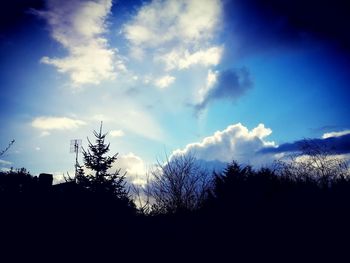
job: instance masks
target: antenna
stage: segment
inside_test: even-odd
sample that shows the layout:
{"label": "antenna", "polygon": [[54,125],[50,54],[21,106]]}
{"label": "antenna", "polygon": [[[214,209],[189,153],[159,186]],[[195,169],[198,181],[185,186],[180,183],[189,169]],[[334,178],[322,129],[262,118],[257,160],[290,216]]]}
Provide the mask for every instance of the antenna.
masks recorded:
{"label": "antenna", "polygon": [[72,139],[70,142],[70,153],[74,153],[76,154],[75,167],[75,181],[77,176],[78,170],[78,155],[82,150],[82,140],[80,139]]}

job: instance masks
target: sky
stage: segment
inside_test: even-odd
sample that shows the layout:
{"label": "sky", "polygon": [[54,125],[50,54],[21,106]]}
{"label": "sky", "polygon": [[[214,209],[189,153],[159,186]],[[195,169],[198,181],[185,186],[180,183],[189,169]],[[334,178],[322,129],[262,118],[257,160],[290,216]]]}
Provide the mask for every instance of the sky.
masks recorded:
{"label": "sky", "polygon": [[334,147],[336,153],[347,155],[350,151],[350,108],[348,104],[350,96],[350,20],[345,1],[265,0],[155,0],[143,1],[111,0],[26,0],[2,1],[0,24],[0,149],[4,149],[13,138],[16,142],[0,159],[0,170],[25,167],[33,174],[54,173],[57,182],[62,178],[62,173],[73,172],[75,156],[69,152],[71,139],[82,139],[83,148],[87,148],[87,137],[93,140],[93,130],[98,130],[102,120],[104,132],[108,132],[106,140],[111,143],[111,154],[118,152],[119,156],[115,166],[127,171],[130,181],[142,184],[146,171],[156,162],[174,154],[191,152],[203,161],[227,163],[233,160],[256,166],[267,165],[284,153],[293,151],[300,140],[308,138]]}

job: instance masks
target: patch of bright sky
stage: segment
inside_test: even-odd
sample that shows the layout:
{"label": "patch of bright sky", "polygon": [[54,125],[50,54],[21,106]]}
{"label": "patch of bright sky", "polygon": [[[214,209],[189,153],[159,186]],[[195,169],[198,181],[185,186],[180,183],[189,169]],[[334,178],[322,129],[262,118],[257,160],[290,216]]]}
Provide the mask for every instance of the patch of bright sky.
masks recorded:
{"label": "patch of bright sky", "polygon": [[[272,128],[273,132],[270,138],[279,142],[296,140],[302,138],[320,136],[321,132],[317,135],[311,131],[327,124],[335,126],[346,127],[350,124],[346,117],[350,112],[346,108],[349,92],[347,86],[349,77],[341,71],[342,67],[338,64],[337,57],[330,53],[325,48],[315,49],[304,48],[296,50],[286,50],[276,54],[262,54],[242,59],[234,65],[244,65],[248,67],[254,80],[254,89],[250,90],[247,95],[234,104],[218,102],[208,113],[207,123],[216,123],[223,127],[227,124],[227,117],[231,115],[232,123],[240,121],[250,127],[255,127],[256,123],[262,122],[268,127]],[[222,116],[220,120],[216,118]]]}
{"label": "patch of bright sky", "polygon": [[[65,55],[66,51],[50,38],[44,22],[38,20],[29,33],[24,31],[11,38],[12,43],[1,50],[2,59],[0,84],[6,88],[1,94],[2,101],[0,115],[7,128],[0,131],[0,145],[5,145],[12,137],[17,140],[10,159],[18,167],[24,166],[36,173],[47,171],[57,172],[71,170],[73,157],[69,152],[69,139],[82,138],[86,147],[86,135],[93,139],[92,130],[98,129],[100,120],[104,121],[105,130],[122,130],[126,135],[120,138],[107,137],[111,144],[111,152],[119,152],[125,154],[132,152],[142,157],[146,162],[151,163],[164,154],[211,135],[216,131],[225,129],[229,125],[240,122],[251,129],[262,123],[273,131],[269,139],[279,143],[296,140],[305,137],[319,136],[322,134],[312,134],[309,130],[328,125],[350,126],[347,121],[349,114],[347,103],[348,93],[345,73],[338,70],[335,59],[324,49],[315,49],[303,48],[296,50],[285,50],[272,54],[257,54],[243,58],[225,57],[224,62],[213,69],[227,69],[245,66],[249,70],[254,82],[254,88],[248,90],[246,94],[233,103],[225,100],[215,101],[197,118],[192,105],[196,93],[205,83],[209,67],[198,66],[184,70],[164,71],[164,65],[153,61],[151,55],[146,52],[144,58],[140,60],[130,58],[128,53],[130,45],[120,32],[124,23],[137,13],[138,8],[134,6],[119,5],[117,1],[112,10],[114,15],[108,19],[109,30],[107,34],[110,47],[116,48],[127,66],[129,72],[118,74],[116,81],[106,80],[100,85],[86,85],[80,89],[70,89],[68,76],[57,72],[55,68],[38,62],[43,56],[58,57]],[[40,136],[42,131],[31,128],[31,121],[39,116],[65,116],[75,119],[83,120],[86,124],[77,129],[62,131],[53,131],[47,136]],[[175,82],[163,89],[157,89],[152,80],[165,74],[173,75]],[[226,44],[215,38],[213,44]],[[147,84],[147,75],[151,80]]]}

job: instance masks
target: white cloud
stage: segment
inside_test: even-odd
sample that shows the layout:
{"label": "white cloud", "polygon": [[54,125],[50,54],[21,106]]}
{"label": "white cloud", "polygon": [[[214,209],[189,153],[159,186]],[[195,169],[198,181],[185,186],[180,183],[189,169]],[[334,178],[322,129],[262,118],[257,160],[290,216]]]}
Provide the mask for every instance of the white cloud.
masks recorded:
{"label": "white cloud", "polygon": [[70,171],[68,172],[54,172],[53,175],[53,184],[58,184],[67,182],[66,181],[66,179],[70,178],[68,177],[74,178],[75,174],[75,171]]}
{"label": "white cloud", "polygon": [[121,172],[126,172],[126,178],[129,182],[140,185],[145,185],[147,182],[146,175],[147,171],[146,166],[142,158],[130,152],[129,154],[118,156],[118,160],[114,163],[114,167],[111,167],[112,171],[115,171],[115,169],[121,169]]}
{"label": "white cloud", "polygon": [[196,105],[198,90],[205,85],[206,79],[201,77],[208,72],[209,67],[213,69],[221,62],[225,48],[219,37],[223,22],[222,9],[223,5],[221,0],[151,0],[143,3],[123,26],[120,32],[126,40],[129,48],[130,67],[138,65],[134,73],[140,76],[140,82],[164,89],[172,84],[174,88],[164,90],[169,94],[176,91],[176,98],[183,103]]}
{"label": "white cloud", "polygon": [[324,139],[332,137],[339,137],[345,135],[350,134],[350,130],[345,130],[343,131],[335,132],[331,132],[323,134],[322,138]]}
{"label": "white cloud", "polygon": [[35,147],[36,152],[37,151],[40,151],[42,149],[39,147]]}
{"label": "white cloud", "polygon": [[217,82],[217,78],[219,73],[218,71],[213,71],[210,69],[207,74],[207,80],[206,85],[203,85],[198,91],[197,101],[199,104],[204,102],[205,98],[208,93],[214,86]]}
{"label": "white cloud", "polygon": [[218,71],[214,71],[214,72],[211,70],[208,71],[207,80],[207,86],[209,90],[212,86],[213,87],[217,80]]}
{"label": "white cloud", "polygon": [[128,23],[124,25],[123,31],[127,39],[135,46],[140,46],[153,47],[166,44],[168,42],[181,40],[188,43],[196,43],[207,40],[212,38],[220,19],[221,9],[221,5],[219,0],[168,0],[166,1],[154,0],[150,3],[142,6],[135,17]]}
{"label": "white cloud", "polygon": [[231,125],[222,131],[217,131],[211,136],[205,137],[202,141],[189,144],[183,149],[174,150],[173,155],[192,153],[199,159],[210,161],[217,160],[223,162],[229,162],[235,160],[241,163],[250,163],[254,165],[263,165],[270,161],[271,155],[262,155],[257,152],[266,146],[275,146],[275,142],[267,141],[266,137],[272,133],[271,129],[265,127],[264,124],[260,124],[250,131],[240,123],[237,124]]}
{"label": "white cloud", "polygon": [[68,130],[77,128],[83,125],[85,125],[85,122],[81,120],[73,119],[65,117],[51,117],[41,116],[43,117],[38,117],[34,119],[31,123],[32,127],[46,131],[49,130]]}
{"label": "white cloud", "polygon": [[106,30],[106,19],[112,6],[112,0],[102,0],[90,1],[76,0],[68,1],[48,0],[47,5],[48,9],[45,11],[37,11],[39,15],[45,18],[50,26],[51,32],[51,36],[58,42],[68,51],[68,56],[61,58],[50,58],[46,56],[41,59],[42,63],[53,65],[57,68],[59,72],[68,73],[73,84],[77,86],[88,83],[93,84],[97,84],[104,80],[114,79],[116,70],[121,68],[125,70],[125,66],[116,54],[116,50],[109,48],[107,41],[102,35]]}
{"label": "white cloud", "polygon": [[215,66],[219,64],[223,51],[223,47],[216,46],[205,49],[201,49],[191,54],[188,49],[182,50],[173,50],[170,52],[160,56],[158,59],[162,61],[166,64],[166,70],[180,69],[178,70],[186,69],[194,65],[200,65],[208,67],[209,66]]}
{"label": "white cloud", "polygon": [[45,137],[50,135],[50,132],[46,131],[42,131],[39,136],[41,137]]}
{"label": "white cloud", "polygon": [[0,159],[0,165],[5,166],[11,165],[12,163],[12,162]]}
{"label": "white cloud", "polygon": [[113,137],[121,137],[125,135],[125,133],[121,130],[113,130],[108,133]]}
{"label": "white cloud", "polygon": [[154,84],[158,87],[162,89],[167,87],[172,84],[175,80],[175,77],[174,77],[170,75],[166,75],[164,76],[159,78],[155,80]]}
{"label": "white cloud", "polygon": [[197,65],[208,66],[217,65],[222,57],[223,47],[214,45],[212,41],[217,32],[220,27],[222,6],[220,0],[167,0],[163,1],[157,0],[151,2],[143,5],[132,19],[123,26],[123,32],[125,37],[131,44],[131,52],[132,57],[144,57],[146,48],[148,52],[154,52],[153,57],[155,61],[165,63],[166,70],[181,69],[187,69],[192,66]]}

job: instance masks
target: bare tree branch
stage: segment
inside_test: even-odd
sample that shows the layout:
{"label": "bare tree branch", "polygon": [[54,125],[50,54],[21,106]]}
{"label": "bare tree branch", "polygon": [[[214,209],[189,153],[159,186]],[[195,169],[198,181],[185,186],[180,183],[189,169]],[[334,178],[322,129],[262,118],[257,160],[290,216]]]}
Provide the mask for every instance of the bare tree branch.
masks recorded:
{"label": "bare tree branch", "polygon": [[3,156],[11,147],[15,142],[14,138],[8,145],[5,149],[0,152],[0,156]]}

